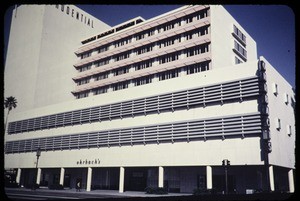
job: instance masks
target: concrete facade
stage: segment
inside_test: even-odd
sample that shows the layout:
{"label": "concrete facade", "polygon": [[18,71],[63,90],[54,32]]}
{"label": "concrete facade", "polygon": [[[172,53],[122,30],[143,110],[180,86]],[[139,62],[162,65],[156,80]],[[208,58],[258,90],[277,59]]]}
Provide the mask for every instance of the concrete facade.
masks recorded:
{"label": "concrete facade", "polygon": [[[13,12],[8,47],[5,72],[5,92],[4,96],[13,96],[18,97],[18,106],[14,112],[19,112],[54,104],[72,100],[73,96],[69,93],[73,88],[73,81],[69,78],[76,74],[75,68],[69,68],[75,63],[77,58],[74,52],[80,45],[80,41],[91,34],[106,30],[111,27],[87,13],[72,5],[24,5],[16,7]],[[84,17],[93,20],[93,28],[84,22]],[[79,14],[79,19],[75,18],[77,13]],[[18,76],[18,82],[15,81]]]}

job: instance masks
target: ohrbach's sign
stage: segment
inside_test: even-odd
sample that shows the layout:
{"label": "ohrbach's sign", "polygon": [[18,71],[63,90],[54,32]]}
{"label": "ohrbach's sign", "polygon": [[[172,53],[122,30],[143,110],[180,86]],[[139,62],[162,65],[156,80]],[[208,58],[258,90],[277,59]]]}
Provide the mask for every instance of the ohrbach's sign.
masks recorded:
{"label": "ohrbach's sign", "polygon": [[100,163],[100,159],[95,159],[91,160],[85,159],[81,159],[77,161],[77,165],[99,165]]}

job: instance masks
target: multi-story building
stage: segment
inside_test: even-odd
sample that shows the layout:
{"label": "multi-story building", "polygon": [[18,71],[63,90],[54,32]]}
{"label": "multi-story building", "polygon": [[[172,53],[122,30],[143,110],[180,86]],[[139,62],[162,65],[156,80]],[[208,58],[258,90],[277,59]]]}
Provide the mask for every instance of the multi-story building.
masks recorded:
{"label": "multi-story building", "polygon": [[[9,116],[5,139],[5,169],[16,171],[16,182],[25,187],[33,182],[43,186],[60,184],[67,188],[74,188],[78,180],[87,191],[95,189],[114,189],[123,192],[129,190],[143,191],[147,186],[167,188],[171,192],[191,192],[196,188],[215,189],[220,192],[224,190],[224,167],[221,162],[226,159],[230,161],[228,169],[228,188],[229,192],[245,193],[252,189],[294,191],[293,171],[295,167],[295,125],[294,112],[295,98],[292,88],[264,57],[257,57],[256,42],[222,6],[199,5],[185,6],[148,20],[138,17],[111,28],[74,6],[48,5],[44,6],[19,6],[14,11],[5,74],[6,96],[13,95],[18,99],[19,106]],[[28,42],[28,36],[18,32],[20,25],[39,49],[35,53],[25,51],[34,44]],[[38,29],[33,29],[32,17],[40,21]],[[37,164],[37,150],[42,151]],[[88,21],[76,16],[84,15]]]}

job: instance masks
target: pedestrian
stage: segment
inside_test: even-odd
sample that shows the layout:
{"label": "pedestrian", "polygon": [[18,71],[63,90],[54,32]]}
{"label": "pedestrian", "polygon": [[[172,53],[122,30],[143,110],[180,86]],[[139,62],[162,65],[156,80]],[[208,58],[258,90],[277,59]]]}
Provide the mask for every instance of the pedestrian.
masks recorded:
{"label": "pedestrian", "polygon": [[76,185],[76,192],[80,192],[80,185],[81,185],[79,180]]}

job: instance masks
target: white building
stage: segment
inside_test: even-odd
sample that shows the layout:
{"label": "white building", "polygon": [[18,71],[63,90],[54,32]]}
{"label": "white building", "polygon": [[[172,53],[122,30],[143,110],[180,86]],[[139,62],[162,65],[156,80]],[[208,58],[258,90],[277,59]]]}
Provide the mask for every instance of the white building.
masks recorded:
{"label": "white building", "polygon": [[[257,58],[256,42],[222,6],[185,6],[148,20],[138,17],[114,27],[110,27],[74,6],[48,5],[44,6],[20,6],[14,10],[5,71],[5,96],[16,96],[19,106],[10,114],[5,139],[5,170],[16,170],[16,182],[24,186],[34,182],[42,186],[60,184],[67,188],[75,188],[75,183],[80,180],[87,191],[95,189],[118,189],[120,193],[129,190],[141,191],[148,186],[167,188],[171,192],[191,192],[196,188],[215,189],[220,192],[224,190],[224,168],[221,163],[225,158],[231,162],[228,171],[228,192],[246,193],[247,189],[278,190],[294,192],[293,171],[295,167],[295,145],[294,92],[286,80],[262,57]],[[36,152],[38,148],[42,151],[36,168]]]}

